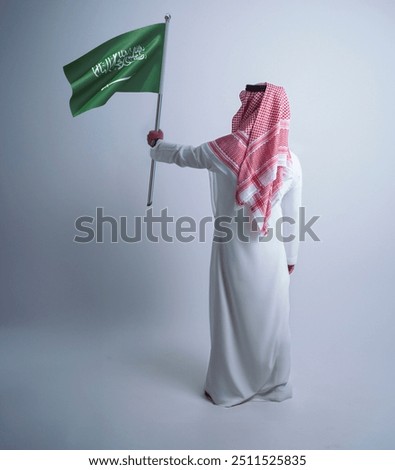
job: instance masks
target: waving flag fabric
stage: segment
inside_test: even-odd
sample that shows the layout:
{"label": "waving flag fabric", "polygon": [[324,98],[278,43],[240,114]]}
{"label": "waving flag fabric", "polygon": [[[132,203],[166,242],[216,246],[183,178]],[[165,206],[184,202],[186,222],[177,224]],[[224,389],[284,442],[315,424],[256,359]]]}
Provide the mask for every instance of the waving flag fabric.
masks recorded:
{"label": "waving flag fabric", "polygon": [[74,117],[88,110],[104,105],[115,92],[150,92],[159,93],[164,45],[165,23],[159,23],[125,33],[107,41],[78,59],[63,67],[65,75],[72,87],[72,96],[70,100],[70,109]]}

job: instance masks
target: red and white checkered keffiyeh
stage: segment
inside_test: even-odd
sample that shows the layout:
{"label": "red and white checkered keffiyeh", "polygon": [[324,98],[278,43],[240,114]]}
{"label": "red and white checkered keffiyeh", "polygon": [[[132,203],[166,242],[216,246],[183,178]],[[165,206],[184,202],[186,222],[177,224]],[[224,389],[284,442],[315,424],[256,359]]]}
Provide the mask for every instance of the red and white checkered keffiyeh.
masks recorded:
{"label": "red and white checkered keffiyeh", "polygon": [[232,133],[208,143],[211,149],[219,159],[233,171],[237,177],[236,202],[240,205],[247,205],[261,230],[266,234],[268,229],[267,223],[271,213],[271,206],[282,184],[285,167],[292,162],[288,144],[288,136],[290,117],[289,102],[284,88],[265,82],[266,87],[265,91],[248,91],[244,90],[240,93],[241,107],[234,116],[232,122]]}

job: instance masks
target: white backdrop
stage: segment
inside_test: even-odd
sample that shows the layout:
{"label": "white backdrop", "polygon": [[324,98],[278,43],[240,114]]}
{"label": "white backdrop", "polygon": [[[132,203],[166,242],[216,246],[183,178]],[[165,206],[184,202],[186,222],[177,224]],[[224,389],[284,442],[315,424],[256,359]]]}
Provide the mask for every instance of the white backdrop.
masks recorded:
{"label": "white backdrop", "polygon": [[[184,0],[98,1],[9,0],[0,2],[0,90],[1,292],[0,371],[5,379],[0,386],[0,444],[2,448],[290,448],[394,448],[393,366],[395,321],[392,288],[393,196],[394,153],[391,142],[394,74],[395,6],[385,0],[316,2],[312,1],[188,1]],[[299,262],[291,281],[292,311],[294,399],[280,405],[250,404],[227,411],[211,405],[201,397],[209,350],[208,313],[208,268],[211,243],[111,243],[107,227],[104,243],[75,244],[74,220],[81,215],[95,216],[95,207],[103,207],[105,215],[134,217],[145,214],[150,158],[144,135],[154,126],[156,96],[152,94],[115,94],[105,106],[72,118],[67,104],[72,92],[61,67],[113,36],[162,20],[167,12],[171,13],[161,127],[167,140],[195,145],[229,133],[231,118],[239,106],[238,94],[246,84],[266,81],[286,87],[291,107],[290,147],[299,155],[304,171],[303,201],[308,216],[321,215],[315,229],[321,241],[301,243]],[[156,215],[166,206],[172,216],[187,215],[198,219],[211,214],[207,172],[158,164],[153,208]]]}

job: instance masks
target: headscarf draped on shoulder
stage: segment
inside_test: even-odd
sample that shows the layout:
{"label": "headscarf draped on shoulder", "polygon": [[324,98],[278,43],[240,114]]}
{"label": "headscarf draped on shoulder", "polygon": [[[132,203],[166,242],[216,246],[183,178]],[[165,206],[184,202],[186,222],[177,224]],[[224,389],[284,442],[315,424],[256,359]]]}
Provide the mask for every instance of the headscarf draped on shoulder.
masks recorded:
{"label": "headscarf draped on shoulder", "polygon": [[210,142],[209,146],[219,159],[231,169],[237,177],[236,202],[240,205],[247,205],[261,230],[266,234],[268,229],[267,223],[271,213],[271,207],[282,184],[285,168],[291,164],[291,155],[288,146],[288,136],[290,117],[290,111],[288,99],[284,88],[266,82],[265,84],[249,85],[240,94],[241,106],[232,119],[232,133]]}

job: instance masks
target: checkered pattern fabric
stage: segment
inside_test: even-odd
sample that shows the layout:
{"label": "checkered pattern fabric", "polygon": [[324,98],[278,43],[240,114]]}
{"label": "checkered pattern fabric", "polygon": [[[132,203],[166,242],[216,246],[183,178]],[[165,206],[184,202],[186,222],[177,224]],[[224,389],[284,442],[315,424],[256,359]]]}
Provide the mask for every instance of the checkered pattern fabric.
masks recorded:
{"label": "checkered pattern fabric", "polygon": [[288,145],[288,136],[290,117],[289,102],[284,88],[265,82],[266,87],[265,91],[249,91],[243,90],[240,94],[241,106],[232,119],[232,133],[208,143],[211,149],[223,163],[227,165],[237,176],[236,202],[240,205],[247,205],[261,230],[266,234],[268,227],[267,223],[271,212],[271,206],[281,186],[286,168],[291,162],[291,157]]}

